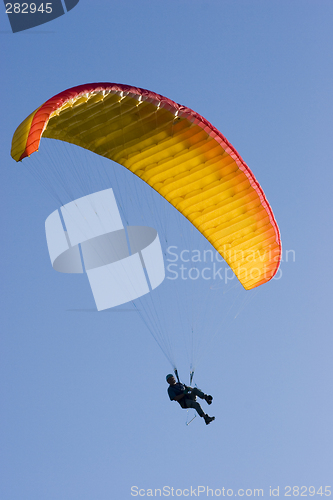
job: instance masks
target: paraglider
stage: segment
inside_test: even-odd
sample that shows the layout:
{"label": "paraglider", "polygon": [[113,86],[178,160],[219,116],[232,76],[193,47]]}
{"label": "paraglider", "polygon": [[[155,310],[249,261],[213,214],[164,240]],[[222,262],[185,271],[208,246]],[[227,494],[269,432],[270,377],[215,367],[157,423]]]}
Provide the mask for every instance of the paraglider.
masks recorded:
{"label": "paraglider", "polygon": [[[16,161],[20,161],[38,151],[42,137],[66,142],[83,148],[118,163],[134,174],[158,193],[193,225],[228,264],[245,290],[250,290],[269,282],[277,272],[281,257],[281,243],[279,230],[270,206],[262,189],[249,168],[234,148],[222,134],[204,118],[194,111],[154,92],[126,85],[109,83],[93,83],[79,86],[63,91],[42,104],[19,125],[13,137],[11,155]],[[149,329],[176,371],[176,364],[167,338],[157,337],[159,314],[155,315]],[[192,336],[203,327],[189,326],[188,331]],[[186,308],[193,315],[198,309],[192,303]],[[191,361],[191,382],[195,366]],[[76,166],[76,174],[80,177],[80,166]],[[194,342],[192,337],[190,350],[194,352]],[[181,292],[182,298],[189,294]],[[214,291],[216,287],[211,286],[209,290]],[[207,324],[210,316],[206,314]],[[163,331],[171,330],[166,326]]]}
{"label": "paraglider", "polygon": [[199,416],[203,418],[206,424],[207,425],[214,421],[216,417],[211,417],[203,411],[202,407],[197,401],[197,396],[201,399],[206,401],[208,405],[212,404],[213,396],[205,394],[199,389],[195,387],[193,388],[191,387],[176,381],[175,377],[171,374],[166,375],[166,380],[169,385],[168,390],[168,394],[171,401],[177,401],[183,409],[187,409],[191,408],[195,409]]}

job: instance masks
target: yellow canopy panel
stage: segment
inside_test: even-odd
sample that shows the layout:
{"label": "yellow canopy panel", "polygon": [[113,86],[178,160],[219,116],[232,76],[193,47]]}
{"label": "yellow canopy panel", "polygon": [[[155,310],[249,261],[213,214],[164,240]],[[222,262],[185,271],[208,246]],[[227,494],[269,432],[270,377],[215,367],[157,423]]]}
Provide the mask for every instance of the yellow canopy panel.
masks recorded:
{"label": "yellow canopy panel", "polygon": [[23,121],[14,134],[11,155],[17,162],[38,150],[41,136],[56,139],[75,144],[119,163],[142,179],[166,199],[202,233],[229,264],[245,289],[251,289],[268,281],[276,274],[281,256],[281,242],[278,228],[271,209],[261,188],[250,170],[233,147],[221,133],[199,114],[160,95],[143,89],[118,84],[101,83],[83,85],[69,89],[51,98]]}

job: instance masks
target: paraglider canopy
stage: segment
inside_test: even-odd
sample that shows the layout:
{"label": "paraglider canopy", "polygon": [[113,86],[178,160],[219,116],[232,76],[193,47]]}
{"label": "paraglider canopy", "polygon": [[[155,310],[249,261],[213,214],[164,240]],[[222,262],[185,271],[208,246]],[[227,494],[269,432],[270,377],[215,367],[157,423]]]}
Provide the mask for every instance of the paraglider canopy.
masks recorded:
{"label": "paraglider canopy", "polygon": [[23,121],[14,134],[11,155],[17,162],[38,150],[41,137],[57,139],[78,145],[121,164],[142,179],[160,194],[191,222],[207,239],[228,263],[244,287],[248,290],[268,282],[276,273],[280,263],[281,245],[279,231],[271,209],[261,187],[248,167],[237,152],[224,136],[204,118],[192,110],[151,91],[125,85],[106,83],[94,83],[71,88],[49,99]]}

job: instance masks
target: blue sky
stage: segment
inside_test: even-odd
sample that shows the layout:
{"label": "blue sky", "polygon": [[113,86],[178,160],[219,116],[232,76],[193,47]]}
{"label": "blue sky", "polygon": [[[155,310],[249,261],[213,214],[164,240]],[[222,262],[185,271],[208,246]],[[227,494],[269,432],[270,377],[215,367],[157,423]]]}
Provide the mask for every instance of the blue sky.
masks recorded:
{"label": "blue sky", "polygon": [[[262,489],[269,498],[269,487],[280,488],[280,497],[289,491],[285,487],[316,487],[316,498],[321,496],[319,487],[333,486],[332,301],[331,281],[332,219],[332,3],[328,1],[193,0],[98,2],[81,1],[72,11],[50,23],[13,35],[3,9],[0,16],[1,62],[1,223],[2,227],[1,346],[1,471],[0,499],[9,500],[99,500],[132,498],[131,486],[146,490],[168,486],[181,491],[202,486],[214,489]],[[261,287],[247,304],[240,300],[236,314],[230,314],[220,327],[220,289],[213,298],[214,312],[201,311],[200,328],[207,320],[210,332],[217,330],[195,375],[198,386],[215,397],[210,410],[217,420],[208,427],[198,418],[186,427],[186,412],[167,399],[165,376],[172,368],[136,312],[125,310],[96,313],[86,277],[56,273],[51,267],[45,240],[44,221],[59,205],[29,170],[27,161],[17,165],[9,155],[12,135],[20,122],[48,98],[72,86],[97,81],[124,83],[152,90],[199,112],[224,134],[248,164],[265,191],[280,228],[283,246],[282,276]],[[115,166],[112,175],[115,192],[132,224],[155,225],[148,194]],[[184,319],[170,292],[184,284],[169,283],[160,315],[173,319],[175,344]],[[168,243],[183,248],[187,225],[170,213]],[[47,167],[54,150],[44,154],[41,146],[39,165]],[[185,355],[179,346],[181,377],[187,378]],[[205,244],[199,237],[194,243],[205,249]],[[161,214],[164,209],[159,200],[154,201]],[[136,196],[145,200],[139,210]],[[78,163],[86,159],[77,152]]]}

